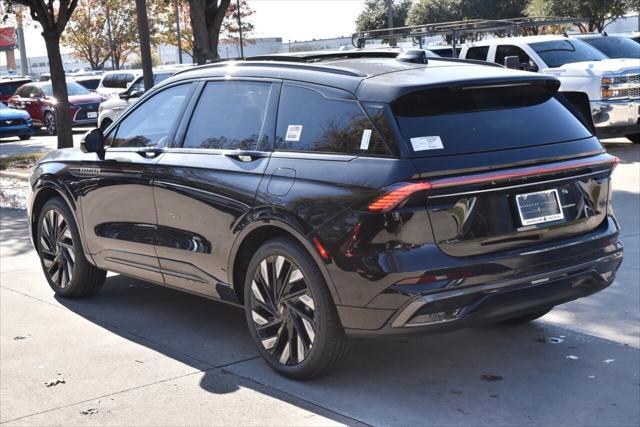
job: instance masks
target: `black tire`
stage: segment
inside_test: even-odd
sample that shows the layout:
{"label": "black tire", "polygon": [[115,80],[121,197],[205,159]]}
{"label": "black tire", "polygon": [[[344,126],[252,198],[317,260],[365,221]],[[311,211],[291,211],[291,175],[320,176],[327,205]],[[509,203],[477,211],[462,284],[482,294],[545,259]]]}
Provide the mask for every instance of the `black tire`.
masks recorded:
{"label": "black tire", "polygon": [[66,298],[77,298],[92,295],[103,285],[107,272],[97,268],[90,264],[84,255],[78,229],[73,216],[67,205],[61,198],[56,197],[47,201],[43,206],[38,219],[37,230],[37,246],[43,272],[50,286],[57,295]]}
{"label": "black tire", "polygon": [[19,136],[20,140],[29,140],[31,137],[31,135],[23,135]]}
{"label": "black tire", "polygon": [[551,307],[550,309],[541,310],[539,311],[520,316],[505,320],[499,323],[510,324],[514,325],[528,323],[537,319],[545,315],[551,311]]}
{"label": "black tire", "polygon": [[[340,366],[347,353],[349,343],[338,317],[335,305],[321,273],[312,257],[296,242],[288,239],[278,238],[266,242],[257,250],[248,266],[244,289],[245,312],[250,333],[261,355],[274,370],[286,377],[299,380],[304,380],[319,377]],[[265,273],[276,285],[273,289],[262,278]]]}
{"label": "black tire", "polygon": [[43,120],[44,126],[44,131],[46,135],[52,136],[56,135],[57,131],[56,123],[54,114],[52,112],[48,111],[44,114]]}
{"label": "black tire", "polygon": [[633,143],[640,144],[640,133],[636,134],[627,135],[626,137]]}

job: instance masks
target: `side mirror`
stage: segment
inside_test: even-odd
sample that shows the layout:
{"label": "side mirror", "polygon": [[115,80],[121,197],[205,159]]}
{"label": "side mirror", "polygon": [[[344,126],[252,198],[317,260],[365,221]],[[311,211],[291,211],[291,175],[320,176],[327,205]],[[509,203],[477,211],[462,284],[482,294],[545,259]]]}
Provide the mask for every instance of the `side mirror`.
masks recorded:
{"label": "side mirror", "polygon": [[506,68],[518,70],[520,69],[520,60],[518,56],[506,56],[504,59],[504,65]]}
{"label": "side mirror", "polygon": [[119,95],[119,98],[123,100],[128,100],[131,96],[126,90],[125,92],[121,92]]}
{"label": "side mirror", "polygon": [[81,151],[87,153],[96,153],[100,159],[104,159],[104,155],[105,151],[104,146],[104,136],[102,130],[98,128],[95,128],[85,134],[80,144]]}

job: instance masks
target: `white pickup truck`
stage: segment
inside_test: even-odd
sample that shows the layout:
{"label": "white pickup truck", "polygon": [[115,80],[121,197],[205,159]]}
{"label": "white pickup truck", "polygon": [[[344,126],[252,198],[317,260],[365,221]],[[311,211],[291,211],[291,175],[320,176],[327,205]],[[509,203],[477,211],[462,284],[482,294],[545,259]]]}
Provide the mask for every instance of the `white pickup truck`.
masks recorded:
{"label": "white pickup truck", "polygon": [[552,75],[561,81],[560,91],[573,94],[587,94],[590,106],[590,110],[597,135],[602,138],[620,137],[624,136],[636,143],[640,143],[640,58],[610,59],[602,53],[583,41],[556,35],[489,39],[467,44],[461,49],[460,58],[494,62],[513,68]]}

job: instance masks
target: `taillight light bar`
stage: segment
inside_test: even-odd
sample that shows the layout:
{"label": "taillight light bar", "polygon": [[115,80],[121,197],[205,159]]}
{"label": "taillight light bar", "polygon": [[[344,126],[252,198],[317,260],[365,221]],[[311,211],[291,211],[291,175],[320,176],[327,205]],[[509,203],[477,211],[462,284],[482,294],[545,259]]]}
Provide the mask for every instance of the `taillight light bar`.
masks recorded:
{"label": "taillight light bar", "polygon": [[505,171],[491,172],[425,181],[404,182],[393,185],[382,195],[368,205],[368,211],[373,212],[388,212],[395,208],[414,194],[420,191],[475,184],[488,183],[510,179],[548,174],[600,165],[609,165],[612,172],[620,161],[617,157],[605,153],[591,158],[573,160],[551,164],[511,169]]}

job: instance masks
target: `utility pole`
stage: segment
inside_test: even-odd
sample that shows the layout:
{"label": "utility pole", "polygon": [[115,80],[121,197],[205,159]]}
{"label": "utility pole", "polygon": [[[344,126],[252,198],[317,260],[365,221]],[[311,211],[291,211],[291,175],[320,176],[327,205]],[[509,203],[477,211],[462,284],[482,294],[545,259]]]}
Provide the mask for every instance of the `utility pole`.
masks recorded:
{"label": "utility pole", "polygon": [[26,52],[25,38],[24,35],[22,17],[22,10],[19,11],[21,12],[16,14],[17,28],[17,35],[19,46],[20,57],[21,69],[21,74],[25,76],[30,74],[29,64]]}
{"label": "utility pole", "polygon": [[146,4],[146,0],[136,0],[136,7],[138,27],[140,43],[141,59],[143,71],[143,77],[145,90],[150,90],[153,86],[153,78],[152,63],[150,43],[150,38],[148,20]]}
{"label": "utility pole", "polygon": [[174,0],[175,9],[176,29],[177,44],[178,52],[178,59],[180,64],[183,64],[182,47],[181,34],[180,23],[180,19],[179,0]]}
{"label": "utility pole", "polygon": [[115,51],[113,39],[112,34],[112,28],[110,16],[110,11],[108,3],[104,3],[105,7],[106,19],[107,27],[107,31],[109,46],[112,69],[115,70],[116,68],[114,51]]}
{"label": "utility pole", "polygon": [[240,0],[237,0],[237,11],[236,9],[237,15],[239,33],[240,53],[240,57],[244,59],[243,42],[243,34],[241,16],[241,7]]}
{"label": "utility pole", "polygon": [[[387,0],[387,14],[388,28],[390,29],[389,34],[393,34],[394,33],[390,30],[394,27],[393,16],[393,0]],[[389,42],[390,46],[396,46],[396,43],[397,44],[395,39],[390,39]]]}

